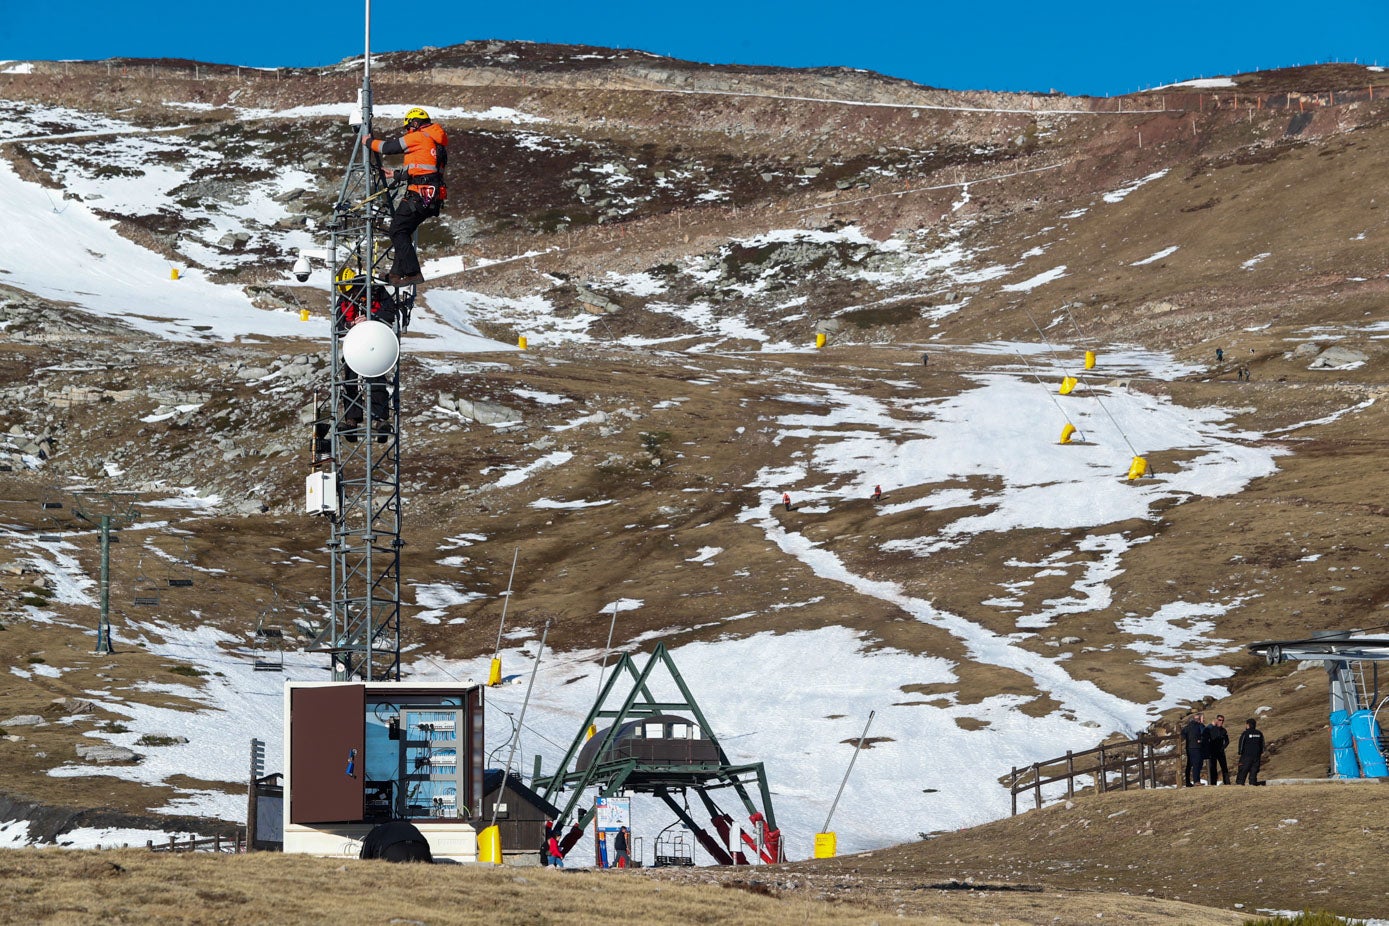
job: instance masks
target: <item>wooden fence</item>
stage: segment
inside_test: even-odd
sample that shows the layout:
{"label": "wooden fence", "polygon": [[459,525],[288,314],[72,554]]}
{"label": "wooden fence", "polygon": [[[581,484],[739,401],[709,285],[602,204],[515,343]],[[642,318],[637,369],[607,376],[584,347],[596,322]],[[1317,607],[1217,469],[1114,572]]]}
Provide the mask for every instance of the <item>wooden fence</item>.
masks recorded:
{"label": "wooden fence", "polygon": [[239,829],[234,837],[217,836],[202,838],[191,837],[181,841],[176,837],[170,836],[167,842],[146,841],[149,851],[175,853],[198,851],[241,854],[246,851],[245,833]]}
{"label": "wooden fence", "polygon": [[1045,800],[1061,800],[1059,793],[1044,798],[1043,786],[1065,782],[1065,798],[1073,798],[1079,790],[1091,789],[1100,792],[1173,786],[1180,780],[1184,758],[1178,733],[1164,736],[1141,735],[1136,739],[1104,745],[1080,752],[1068,752],[1063,756],[1012,770],[1010,778],[1011,811],[1014,816],[1018,813],[1018,796],[1031,791],[1036,809],[1042,807]]}

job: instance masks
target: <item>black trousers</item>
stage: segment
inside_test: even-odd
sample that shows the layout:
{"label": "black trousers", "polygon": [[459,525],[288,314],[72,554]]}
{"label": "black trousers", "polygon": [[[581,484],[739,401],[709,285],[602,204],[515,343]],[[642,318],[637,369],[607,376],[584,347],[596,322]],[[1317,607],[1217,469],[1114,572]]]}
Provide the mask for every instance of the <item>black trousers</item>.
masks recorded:
{"label": "black trousers", "polygon": [[1251,758],[1241,759],[1238,770],[1237,785],[1245,785],[1247,777],[1250,785],[1259,785],[1258,775],[1261,765],[1261,755]]}
{"label": "black trousers", "polygon": [[421,270],[413,238],[415,231],[427,219],[439,214],[438,203],[427,205],[418,193],[408,190],[397,206],[391,220],[390,233],[393,249],[393,260],[389,273],[404,276],[418,274]]}
{"label": "black trousers", "polygon": [[1198,752],[1188,752],[1187,757],[1187,762],[1185,770],[1185,784],[1189,786],[1199,784],[1204,763],[1204,758],[1202,754]]}
{"label": "black trousers", "polygon": [[[369,394],[370,417],[375,421],[388,420],[390,410],[389,381],[386,376],[367,378],[367,390]],[[355,373],[348,371],[343,383],[344,412],[343,416],[346,421],[361,421],[363,416],[359,378]]]}
{"label": "black trousers", "polygon": [[[1207,758],[1209,770],[1209,781],[1213,786],[1219,780],[1228,786],[1230,779],[1226,756],[1224,749],[1211,753]],[[1217,780],[1217,765],[1218,763],[1221,774]]]}

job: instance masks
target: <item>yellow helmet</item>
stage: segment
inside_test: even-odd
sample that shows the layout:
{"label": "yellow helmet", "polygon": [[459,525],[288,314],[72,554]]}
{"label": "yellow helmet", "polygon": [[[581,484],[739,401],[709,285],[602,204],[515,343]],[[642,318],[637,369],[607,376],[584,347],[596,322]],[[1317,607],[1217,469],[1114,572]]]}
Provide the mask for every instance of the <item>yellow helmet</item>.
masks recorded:
{"label": "yellow helmet", "polygon": [[406,113],[403,121],[405,125],[409,125],[413,121],[429,122],[430,118],[427,112],[423,109],[419,107],[413,107]]}
{"label": "yellow helmet", "polygon": [[340,286],[345,288],[353,284],[352,281],[355,280],[356,272],[350,267],[345,267],[337,274],[336,279]]}

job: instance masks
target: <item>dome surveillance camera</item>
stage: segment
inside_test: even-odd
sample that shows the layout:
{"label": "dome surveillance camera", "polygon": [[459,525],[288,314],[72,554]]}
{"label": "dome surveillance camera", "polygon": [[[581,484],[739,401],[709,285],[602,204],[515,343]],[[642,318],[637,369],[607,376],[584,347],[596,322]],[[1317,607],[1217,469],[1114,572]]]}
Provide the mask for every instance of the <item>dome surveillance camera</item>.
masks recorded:
{"label": "dome surveillance camera", "polygon": [[307,282],[311,273],[311,269],[310,264],[307,258],[301,255],[294,263],[293,268],[293,272],[296,278],[300,282]]}

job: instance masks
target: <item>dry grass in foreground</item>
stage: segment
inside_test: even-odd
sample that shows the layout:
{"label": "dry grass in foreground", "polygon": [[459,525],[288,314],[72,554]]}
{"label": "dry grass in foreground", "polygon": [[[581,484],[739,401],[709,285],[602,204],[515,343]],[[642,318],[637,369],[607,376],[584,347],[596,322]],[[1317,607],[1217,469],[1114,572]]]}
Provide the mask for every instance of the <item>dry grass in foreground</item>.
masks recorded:
{"label": "dry grass in foreground", "polygon": [[921,912],[905,916],[863,894],[836,904],[788,883],[775,890],[761,882],[743,881],[720,887],[709,884],[679,884],[647,877],[646,873],[408,865],[323,859],[267,853],[246,856],[166,855],[133,850],[103,852],[23,849],[0,852],[0,920],[49,924],[130,923],[226,924],[231,923],[318,924],[346,917],[356,924],[457,924],[486,922],[492,926],[608,926],[619,921],[653,924],[843,924],[865,926],[876,923],[949,924],[990,922],[1009,926],[1111,922],[1223,926],[1242,922],[1240,917],[1185,904],[1103,894],[974,894],[965,899],[955,890],[913,906]]}
{"label": "dry grass in foreground", "polygon": [[921,842],[821,862],[797,864],[798,872],[830,881],[844,877],[938,880],[948,878],[1044,885],[1048,890],[1103,891],[1119,889],[1137,894],[1240,909],[1323,910],[1350,917],[1382,916],[1389,903],[1389,861],[1383,849],[1389,832],[1389,787],[1379,784],[1339,784],[1327,782],[1256,788],[1227,787],[1133,791],[1078,798],[1069,808],[1063,803]]}

